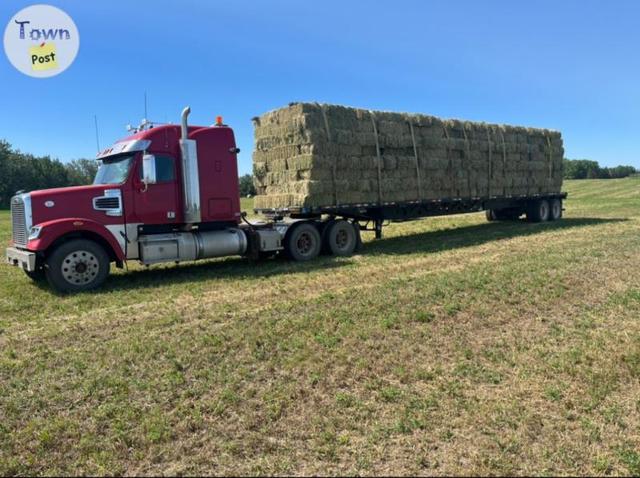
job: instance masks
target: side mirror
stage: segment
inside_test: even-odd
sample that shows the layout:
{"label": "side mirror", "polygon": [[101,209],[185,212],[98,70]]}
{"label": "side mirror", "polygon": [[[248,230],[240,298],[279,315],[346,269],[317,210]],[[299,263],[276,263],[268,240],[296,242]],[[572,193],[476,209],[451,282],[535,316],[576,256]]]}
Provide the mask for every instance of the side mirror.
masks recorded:
{"label": "side mirror", "polygon": [[144,154],[142,163],[143,177],[143,181],[145,184],[145,186],[156,183],[156,164],[154,155]]}

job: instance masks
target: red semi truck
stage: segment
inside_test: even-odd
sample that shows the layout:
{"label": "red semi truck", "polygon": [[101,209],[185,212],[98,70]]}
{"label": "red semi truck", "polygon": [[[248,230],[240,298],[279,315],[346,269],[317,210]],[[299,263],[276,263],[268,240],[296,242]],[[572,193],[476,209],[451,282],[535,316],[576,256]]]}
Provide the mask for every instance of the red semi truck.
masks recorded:
{"label": "red semi truck", "polygon": [[384,221],[401,221],[424,217],[486,210],[488,220],[518,219],[523,213],[533,222],[560,219],[565,193],[527,197],[475,198],[457,198],[405,203],[334,206],[261,212],[266,213],[269,220],[249,223],[240,209],[236,145],[233,130],[219,120],[212,126],[189,126],[187,122],[190,111],[189,106],[182,111],[181,125],[143,125],[137,132],[99,153],[100,165],[93,185],[34,191],[16,194],[11,200],[12,244],[6,251],[7,263],[22,268],[32,280],[46,279],[53,288],[62,292],[78,292],[100,286],[108,276],[111,262],[121,269],[127,260],[137,260],[146,265],[165,262],[177,262],[236,255],[254,258],[283,253],[295,261],[313,260],[322,250],[335,255],[350,255],[360,246],[360,230],[372,230],[380,237]]}

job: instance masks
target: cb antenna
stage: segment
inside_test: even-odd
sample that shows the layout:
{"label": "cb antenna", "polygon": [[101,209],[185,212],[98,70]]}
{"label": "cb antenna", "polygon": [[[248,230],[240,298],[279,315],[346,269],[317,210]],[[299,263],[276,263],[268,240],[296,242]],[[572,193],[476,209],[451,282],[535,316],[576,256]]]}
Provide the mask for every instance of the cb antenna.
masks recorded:
{"label": "cb antenna", "polygon": [[98,124],[97,115],[94,115],[95,134],[96,140],[96,144],[98,153],[100,152],[99,137],[98,128]]}
{"label": "cb antenna", "polygon": [[147,108],[147,94],[145,90],[144,93],[144,117],[146,121],[148,119]]}

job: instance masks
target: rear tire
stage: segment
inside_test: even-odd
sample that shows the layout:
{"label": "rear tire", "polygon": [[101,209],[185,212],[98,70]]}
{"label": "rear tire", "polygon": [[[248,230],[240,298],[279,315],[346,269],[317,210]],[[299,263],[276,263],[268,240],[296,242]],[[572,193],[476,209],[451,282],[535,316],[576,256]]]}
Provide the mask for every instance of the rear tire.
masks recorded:
{"label": "rear tire", "polygon": [[321,237],[316,227],[312,223],[304,222],[293,226],[285,238],[285,251],[288,258],[297,261],[306,261],[311,260],[319,255],[321,248]]}
{"label": "rear tire", "polygon": [[550,208],[550,213],[549,220],[553,221],[558,220],[562,218],[563,211],[562,204],[562,200],[556,198],[551,201]]}
{"label": "rear tire", "polygon": [[527,210],[527,221],[536,223],[543,222],[549,220],[550,210],[549,202],[543,199],[541,200],[536,200],[531,202]]}
{"label": "rear tire", "polygon": [[84,239],[75,239],[61,244],[47,257],[45,273],[47,280],[52,288],[60,292],[79,292],[93,289],[99,287],[106,279],[109,273],[110,263],[109,258],[104,248],[95,242]]}
{"label": "rear tire", "polygon": [[362,241],[360,224],[357,222],[353,222],[352,224],[355,232],[356,234],[356,247],[355,252],[361,251],[363,247],[363,243]]}
{"label": "rear tire", "polygon": [[326,243],[326,250],[332,254],[338,256],[347,256],[352,255],[356,248],[358,240],[355,228],[350,222],[343,220],[338,220],[329,225],[324,238]]}
{"label": "rear tire", "polygon": [[497,219],[496,215],[495,210],[491,209],[487,209],[485,212],[487,221],[492,222],[496,221]]}

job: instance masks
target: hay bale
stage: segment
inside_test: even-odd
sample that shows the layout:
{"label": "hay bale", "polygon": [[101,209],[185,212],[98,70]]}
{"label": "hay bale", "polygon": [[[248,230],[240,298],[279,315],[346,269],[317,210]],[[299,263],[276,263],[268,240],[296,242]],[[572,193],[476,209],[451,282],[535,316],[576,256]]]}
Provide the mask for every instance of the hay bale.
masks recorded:
{"label": "hay bale", "polygon": [[427,115],[369,111],[341,106],[310,103],[294,103],[255,119],[254,176],[258,194],[254,201],[257,209],[399,202],[443,198],[490,197],[559,192],[562,184],[562,159],[564,152],[560,133],[549,130],[441,119]]}

